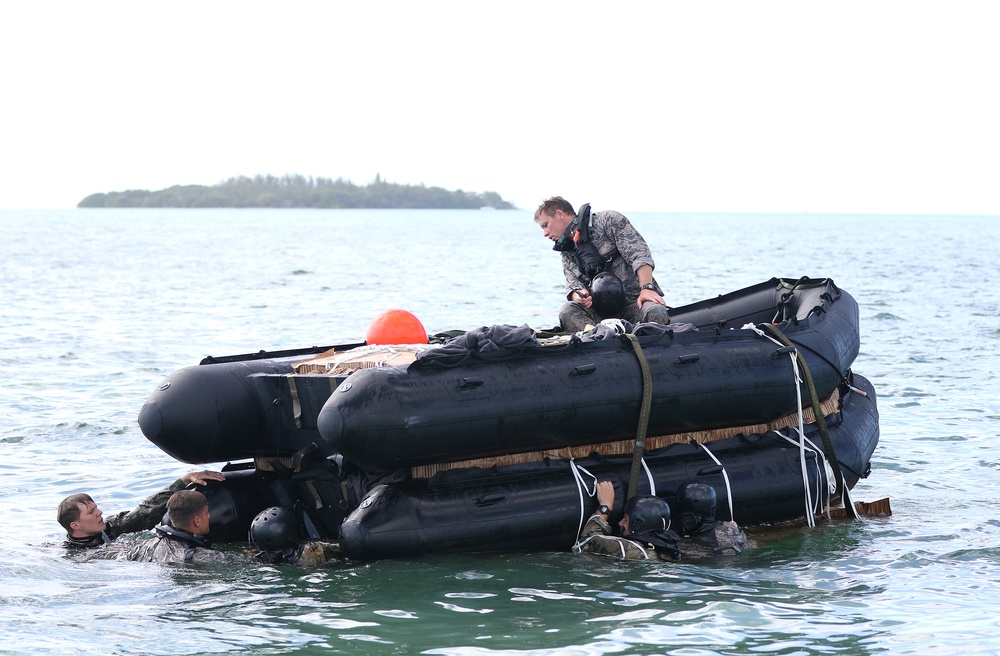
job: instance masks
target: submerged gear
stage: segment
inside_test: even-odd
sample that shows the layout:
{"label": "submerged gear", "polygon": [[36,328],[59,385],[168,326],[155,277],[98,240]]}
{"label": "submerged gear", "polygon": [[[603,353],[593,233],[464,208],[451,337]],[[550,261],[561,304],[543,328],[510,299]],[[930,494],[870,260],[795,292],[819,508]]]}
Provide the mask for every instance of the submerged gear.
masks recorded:
{"label": "submerged gear", "polygon": [[620,279],[608,272],[602,272],[593,278],[590,291],[593,302],[593,307],[601,316],[612,316],[624,307],[627,301],[623,284]]}
{"label": "submerged gear", "polygon": [[632,535],[645,532],[670,529],[670,508],[666,501],[656,496],[643,495],[632,497],[626,504],[623,511],[629,520],[626,529],[626,535]]}
{"label": "submerged gear", "polygon": [[299,528],[292,512],[284,507],[271,507],[259,512],[252,522],[250,530],[251,538],[257,547],[264,551],[283,551],[296,545],[299,539]]}

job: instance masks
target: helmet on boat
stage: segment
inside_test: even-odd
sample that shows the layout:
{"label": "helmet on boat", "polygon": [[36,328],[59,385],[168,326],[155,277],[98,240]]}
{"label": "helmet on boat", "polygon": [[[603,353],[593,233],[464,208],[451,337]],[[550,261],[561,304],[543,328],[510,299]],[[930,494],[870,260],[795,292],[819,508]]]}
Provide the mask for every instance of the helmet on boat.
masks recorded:
{"label": "helmet on boat", "polygon": [[620,279],[608,272],[603,272],[598,274],[592,279],[590,289],[594,310],[602,316],[613,316],[627,304],[623,285]]}
{"label": "helmet on boat", "polygon": [[299,532],[298,525],[292,512],[284,507],[269,507],[261,512],[252,521],[250,529],[251,538],[257,547],[264,551],[282,551],[295,545],[299,538]]}
{"label": "helmet on boat", "polygon": [[670,508],[666,501],[656,496],[644,495],[637,495],[628,500],[623,510],[628,519],[626,534],[635,534],[650,531],[669,529],[671,515]]}

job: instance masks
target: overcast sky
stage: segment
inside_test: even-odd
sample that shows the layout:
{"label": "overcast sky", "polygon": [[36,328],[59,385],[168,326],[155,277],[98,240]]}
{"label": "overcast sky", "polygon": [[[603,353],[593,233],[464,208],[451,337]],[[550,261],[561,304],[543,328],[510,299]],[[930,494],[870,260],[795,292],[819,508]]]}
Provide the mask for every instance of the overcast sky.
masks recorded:
{"label": "overcast sky", "polygon": [[164,188],[176,184],[213,184],[237,175],[294,173],[369,183],[378,174],[388,181],[476,191],[493,190],[526,210],[552,195],[624,211],[834,212],[1000,214],[1000,7],[991,2],[676,2],[300,2],[290,1],[61,2],[6,2],[0,12],[0,208],[69,208],[93,192]]}

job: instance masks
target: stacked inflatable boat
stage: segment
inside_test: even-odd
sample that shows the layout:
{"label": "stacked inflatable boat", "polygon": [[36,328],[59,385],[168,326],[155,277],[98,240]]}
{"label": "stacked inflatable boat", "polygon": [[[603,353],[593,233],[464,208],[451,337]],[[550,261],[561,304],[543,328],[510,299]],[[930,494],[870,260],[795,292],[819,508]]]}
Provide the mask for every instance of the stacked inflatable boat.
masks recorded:
{"label": "stacked inflatable boat", "polygon": [[828,279],[776,279],[671,311],[671,325],[603,325],[580,335],[550,335],[515,326],[494,326],[457,334],[429,345],[374,346],[358,344],[212,358],[169,375],[144,405],[138,419],[145,436],[176,459],[192,463],[227,462],[227,481],[208,487],[215,540],[244,540],[255,513],[274,504],[296,509],[310,537],[339,540],[347,556],[363,559],[455,552],[569,549],[581,525],[596,506],[593,483],[600,478],[614,480],[621,500],[631,492],[659,494],[669,501],[679,485],[694,478],[716,487],[719,516],[745,525],[794,519],[822,511],[868,474],[879,432],[875,394],[868,381],[850,371],[860,347],[857,302]]}

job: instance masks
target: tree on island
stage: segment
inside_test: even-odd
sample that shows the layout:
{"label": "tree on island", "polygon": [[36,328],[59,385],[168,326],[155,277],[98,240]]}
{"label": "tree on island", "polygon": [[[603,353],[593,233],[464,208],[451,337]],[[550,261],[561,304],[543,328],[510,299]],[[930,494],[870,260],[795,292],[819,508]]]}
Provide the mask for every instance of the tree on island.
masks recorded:
{"label": "tree on island", "polygon": [[386,182],[378,174],[372,184],[360,186],[344,179],[314,178],[300,175],[266,176],[257,175],[252,178],[245,176],[234,177],[216,185],[177,185],[157,191],[139,190],[91,194],[77,205],[82,208],[340,208],[465,209],[491,208],[500,209],[514,209],[513,205],[491,191],[479,193],[457,190],[452,192],[442,188],[399,184]]}

